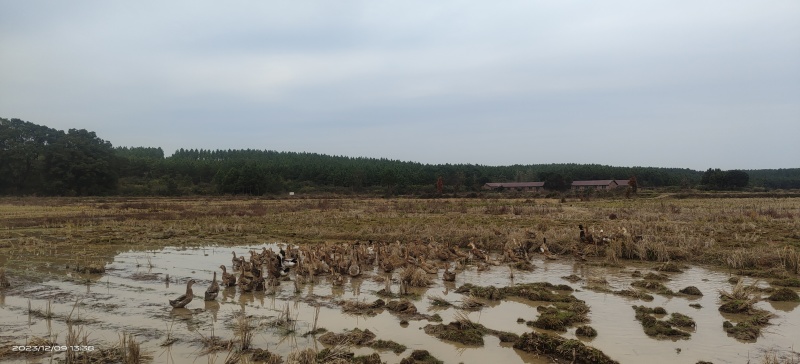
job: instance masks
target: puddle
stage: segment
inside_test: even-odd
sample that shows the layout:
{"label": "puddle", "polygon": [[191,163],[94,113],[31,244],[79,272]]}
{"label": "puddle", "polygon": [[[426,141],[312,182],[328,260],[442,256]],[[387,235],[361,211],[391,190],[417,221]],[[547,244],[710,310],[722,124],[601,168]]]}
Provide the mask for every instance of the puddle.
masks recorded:
{"label": "puddle", "polygon": [[[326,347],[313,335],[302,336],[314,327],[315,303],[321,304],[316,325],[336,334],[356,328],[373,332],[377,339],[394,341],[408,348],[400,354],[387,350],[377,350],[385,363],[398,363],[414,350],[423,349],[446,363],[549,363],[549,359],[521,351],[491,335],[485,335],[482,348],[436,339],[422,329],[433,322],[413,319],[402,325],[399,317],[386,309],[376,309],[373,315],[352,315],[343,313],[339,301],[373,302],[381,297],[376,293],[386,287],[383,271],[367,271],[358,278],[347,277],[341,286],[333,285],[330,276],[320,276],[299,286],[298,294],[292,281],[284,281],[272,292],[240,293],[237,288],[222,289],[216,301],[204,302],[202,296],[219,264],[231,265],[231,250],[245,256],[248,250],[279,249],[275,244],[236,247],[168,248],[153,252],[131,252],[119,254],[105,265],[106,271],[87,280],[48,280],[36,285],[0,293],[0,345],[22,345],[34,337],[54,336],[60,344],[66,336],[68,317],[84,328],[90,346],[116,345],[122,332],[135,334],[144,351],[156,362],[224,362],[228,351],[206,354],[201,340],[215,336],[227,341],[233,338],[236,319],[242,311],[255,326],[252,347],[268,350],[285,358],[291,352],[307,348],[321,349]],[[445,324],[455,320],[457,308],[433,306],[428,296],[438,297],[456,305],[468,298],[454,291],[465,283],[501,287],[538,282],[569,285],[577,290],[571,294],[589,304],[588,324],[597,330],[599,336],[579,339],[622,363],[663,363],[709,361],[716,363],[742,363],[762,357],[765,350],[791,350],[800,346],[799,332],[800,316],[797,303],[758,302],[756,306],[776,315],[755,342],[741,342],[724,332],[721,324],[732,317],[719,313],[719,290],[732,288],[729,275],[694,266],[681,273],[666,273],[670,279],[662,283],[675,292],[687,286],[696,286],[704,296],[663,296],[655,293],[651,302],[585,289],[588,280],[604,279],[611,290],[629,289],[632,282],[642,279],[632,276],[635,269],[646,275],[651,270],[643,266],[620,268],[590,267],[567,260],[545,261],[535,258],[536,269],[530,272],[514,270],[513,279],[507,266],[493,266],[485,272],[471,267],[458,274],[454,282],[442,282],[440,269],[429,288],[411,288],[417,298],[412,301],[421,315],[440,315]],[[511,296],[500,301],[478,300],[485,305],[478,311],[463,311],[471,320],[491,329],[520,335],[531,331],[548,332],[525,324],[539,316],[536,307],[545,304]],[[631,307],[636,305],[665,308],[668,313],[682,313],[694,319],[696,326],[688,340],[656,339],[646,336]],[[189,278],[196,280],[194,300],[182,309],[172,309],[167,301],[183,294]],[[294,326],[276,328],[272,323],[285,315],[287,309]],[[35,358],[9,360],[22,363],[49,362],[48,355]],[[374,349],[357,347],[351,350],[357,355],[370,355]],[[566,338],[576,338],[574,326],[558,334]],[[561,277],[575,275],[583,279],[573,284]],[[395,282],[390,289],[396,294],[400,288]],[[28,306],[38,314],[28,315]]]}

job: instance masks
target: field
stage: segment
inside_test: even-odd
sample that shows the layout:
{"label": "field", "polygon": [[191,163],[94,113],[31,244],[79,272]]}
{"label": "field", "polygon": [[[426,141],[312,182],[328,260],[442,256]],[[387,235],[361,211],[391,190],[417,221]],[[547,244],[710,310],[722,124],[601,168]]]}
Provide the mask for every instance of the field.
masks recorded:
{"label": "field", "polygon": [[[566,200],[510,198],[419,199],[313,198],[280,199],[232,198],[31,198],[0,198],[0,281],[10,285],[0,290],[0,361],[29,362],[60,360],[79,363],[122,362],[354,362],[365,363],[464,362],[542,363],[553,362],[729,362],[798,363],[796,332],[800,319],[796,296],[800,266],[800,198],[657,198]],[[249,250],[266,255],[265,251],[285,249],[307,261],[280,278],[267,275],[265,288],[243,293],[241,287],[224,288],[214,301],[203,301],[203,293],[221,264],[232,270],[231,251],[250,258]],[[309,268],[319,252],[343,261],[344,272]],[[171,308],[167,301],[184,293],[188,279],[195,279],[194,298],[185,308]],[[55,348],[68,344],[84,351],[20,352],[22,345]],[[585,226],[591,242],[580,241],[578,224]],[[444,281],[445,267],[456,275],[453,281]]]}

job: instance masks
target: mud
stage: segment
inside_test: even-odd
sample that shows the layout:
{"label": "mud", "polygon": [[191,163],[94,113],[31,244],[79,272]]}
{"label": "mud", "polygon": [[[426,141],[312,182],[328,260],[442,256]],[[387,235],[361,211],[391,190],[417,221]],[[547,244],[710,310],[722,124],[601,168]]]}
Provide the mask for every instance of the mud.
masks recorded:
{"label": "mud", "polygon": [[[762,315],[755,318],[718,311],[723,302],[715,292],[732,289],[730,274],[695,266],[672,267],[640,264],[623,267],[607,267],[569,260],[533,259],[534,271],[514,270],[512,276],[507,266],[467,267],[451,282],[442,281],[442,269],[427,275],[427,287],[401,287],[400,271],[388,277],[383,271],[366,270],[357,278],[346,277],[339,283],[330,276],[303,277],[296,286],[293,274],[271,290],[242,293],[236,287],[221,289],[217,301],[203,302],[202,295],[220,264],[230,265],[231,249],[240,254],[264,248],[278,250],[275,244],[229,247],[210,246],[199,248],[171,247],[160,250],[123,252],[119,254],[87,253],[94,263],[77,258],[48,261],[47,256],[36,256],[23,267],[10,264],[5,273],[12,286],[0,292],[0,361],[16,363],[48,362],[65,354],[11,355],[7,349],[39,340],[65,345],[68,324],[82,328],[89,346],[108,349],[118,345],[122,334],[133,334],[143,351],[157,362],[224,362],[232,353],[224,344],[238,339],[236,319],[244,315],[252,327],[252,353],[286,358],[309,348],[319,352],[334,348],[321,340],[325,331],[333,334],[368,331],[376,336],[364,345],[349,345],[346,349],[357,357],[391,363],[426,361],[411,355],[424,349],[432,359],[448,363],[548,363],[555,357],[573,361],[572,352],[586,350],[587,354],[622,363],[661,363],[690,362],[739,363],[763,356],[765,351],[800,347],[796,334],[800,319],[797,302],[771,302],[764,293],[751,307],[770,314],[766,325]],[[673,316],[659,317],[659,321],[671,320],[679,331],[690,333],[688,338],[655,339],[646,334],[630,306],[662,307]],[[437,338],[436,330],[444,330],[464,316],[481,328],[482,346]],[[557,318],[570,316],[568,306],[584,302],[579,319],[553,329],[526,325],[550,314]],[[172,309],[167,302],[184,293],[187,280],[194,279],[194,300],[183,309]],[[631,285],[648,276],[661,285],[642,288],[652,290],[648,300],[615,292],[639,292]],[[553,357],[529,350],[532,338],[556,338]],[[581,284],[602,278],[604,290],[585,289]],[[68,267],[103,266],[104,272],[78,272]],[[691,286],[706,295],[667,294]],[[597,336],[578,334],[578,329],[590,324]],[[210,339],[222,344],[222,350],[205,350]],[[462,309],[470,299],[480,303],[474,311]],[[527,338],[529,344],[515,348],[518,338]],[[434,305],[431,297],[451,305]],[[347,312],[346,306],[364,309]]]}

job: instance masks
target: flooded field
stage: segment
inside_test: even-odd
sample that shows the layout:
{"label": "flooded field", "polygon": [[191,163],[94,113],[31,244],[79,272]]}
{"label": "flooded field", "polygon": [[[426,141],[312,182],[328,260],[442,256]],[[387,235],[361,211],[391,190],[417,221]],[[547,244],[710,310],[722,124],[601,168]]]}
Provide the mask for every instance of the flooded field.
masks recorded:
{"label": "flooded field", "polygon": [[[13,363],[104,362],[231,363],[235,362],[478,363],[588,363],[592,362],[649,363],[800,363],[800,302],[792,297],[800,290],[793,247],[797,242],[799,203],[793,201],[743,207],[724,206],[726,214],[707,215],[705,202],[682,201],[670,206],[566,205],[520,201],[459,201],[413,204],[401,201],[303,201],[301,208],[284,202],[174,201],[133,205],[129,202],[85,201],[56,204],[11,203],[0,207],[5,212],[0,240],[0,279],[11,283],[0,291],[0,361]],[[228,272],[265,277],[262,288],[222,287],[215,299],[203,300],[215,274],[222,280],[221,264]],[[576,222],[587,221],[614,231],[632,231],[643,235],[619,235],[595,245],[577,240]],[[42,353],[20,352],[13,349],[26,344],[52,348],[70,344],[85,350]],[[283,274],[270,266],[280,250],[301,260]],[[182,308],[172,308],[168,302],[185,293],[188,280],[194,280],[192,301]],[[232,252],[257,263],[245,270],[233,267]],[[768,214],[756,213],[763,206],[779,206]],[[330,271],[319,268],[320,261],[330,261]],[[514,214],[514,204],[530,209]],[[721,226],[730,227],[731,236],[721,234]],[[610,212],[621,215],[613,220],[603,220]],[[506,203],[512,212],[497,212]],[[337,274],[334,262],[344,267]]]}
{"label": "flooded field", "polygon": [[[321,276],[297,285],[291,274],[274,289],[245,293],[236,287],[224,288],[215,301],[203,301],[202,293],[211,282],[212,274],[220,264],[231,264],[231,250],[244,255],[249,251],[280,250],[275,243],[251,246],[178,248],[170,247],[156,251],[123,253],[116,256],[103,274],[74,274],[70,279],[45,281],[40,284],[11,290],[0,295],[0,318],[4,345],[22,345],[34,337],[53,337],[53,342],[62,343],[67,333],[66,321],[69,316],[88,338],[88,344],[98,348],[116,346],[122,333],[133,334],[144,352],[158,362],[223,362],[231,354],[227,349],[209,353],[203,342],[214,336],[227,341],[235,338],[236,316],[246,314],[253,326],[252,348],[266,349],[285,358],[294,351],[310,348],[317,350],[331,346],[318,342],[319,335],[306,335],[314,325],[316,306],[320,307],[316,325],[336,334],[355,329],[368,330],[382,340],[391,340],[408,348],[399,352],[354,346],[351,350],[358,356],[378,352],[382,362],[398,363],[414,350],[422,349],[446,363],[550,363],[551,358],[519,350],[488,334],[482,347],[438,339],[425,333],[424,326],[435,322],[425,319],[404,319],[387,309],[377,309],[367,314],[348,314],[343,312],[343,302],[354,301],[370,303],[387,296],[377,293],[388,286],[395,295],[401,290],[396,276],[373,269],[356,278],[348,277],[339,285],[332,283],[331,277]],[[720,301],[718,290],[731,290],[730,275],[693,266],[680,273],[666,273],[665,285],[675,292],[687,286],[696,286],[703,296],[665,296],[654,293],[652,302],[584,289],[590,282],[604,279],[612,290],[629,288],[636,275],[654,272],[646,265],[617,268],[600,267],[569,261],[556,261],[534,258],[534,271],[513,271],[504,266],[493,266],[484,272],[471,267],[458,273],[454,282],[443,282],[441,274],[429,276],[433,283],[428,288],[410,288],[408,296],[421,315],[438,315],[445,324],[451,322],[460,311],[471,320],[492,329],[521,335],[533,330],[576,339],[574,326],[563,333],[529,327],[525,322],[537,319],[537,306],[549,303],[516,298],[497,300],[477,299],[483,306],[476,310],[464,311],[457,308],[469,297],[454,291],[466,283],[484,286],[504,287],[536,282],[568,285],[575,289],[574,296],[590,305],[589,324],[599,332],[594,339],[581,339],[621,363],[663,363],[708,361],[716,363],[743,363],[761,358],[765,352],[790,350],[797,346],[800,318],[797,302],[759,302],[757,306],[776,315],[757,340],[741,341],[723,332],[723,322],[732,318],[719,312]],[[696,326],[687,330],[692,336],[687,339],[656,339],[647,336],[635,318],[634,305],[665,308],[667,312],[683,313],[695,320]],[[195,278],[195,299],[184,308],[175,310],[166,302],[184,292],[186,280]],[[49,354],[12,358],[10,362],[50,362]],[[455,305],[443,308],[433,305],[430,297],[438,297]]]}

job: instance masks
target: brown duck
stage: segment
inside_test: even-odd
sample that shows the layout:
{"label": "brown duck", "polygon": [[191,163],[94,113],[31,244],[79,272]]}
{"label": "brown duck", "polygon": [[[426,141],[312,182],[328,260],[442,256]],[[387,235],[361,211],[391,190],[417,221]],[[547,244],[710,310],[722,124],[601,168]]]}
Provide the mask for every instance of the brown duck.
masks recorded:
{"label": "brown duck", "polygon": [[449,271],[449,264],[444,262],[444,266],[443,279],[445,281],[451,282],[455,281],[456,277],[456,273],[454,272]]}
{"label": "brown duck", "polygon": [[244,264],[240,268],[240,275],[238,280],[238,284],[242,292],[252,292],[254,287],[255,281],[253,274],[249,271],[245,270]]}
{"label": "brown duck", "polygon": [[222,280],[222,285],[226,287],[235,287],[236,285],[236,278],[235,274],[227,273],[226,268],[223,264],[220,267],[222,271],[221,282]]}
{"label": "brown duck", "polygon": [[218,283],[217,282],[217,276],[216,272],[213,272],[213,279],[211,284],[207,289],[205,292],[204,296],[204,300],[207,301],[211,301],[215,300],[219,292],[220,288]]}
{"label": "brown duck", "polygon": [[169,304],[174,308],[182,308],[192,301],[193,297],[193,292],[191,287],[195,282],[192,278],[187,282],[186,293],[173,300],[169,300]]}

